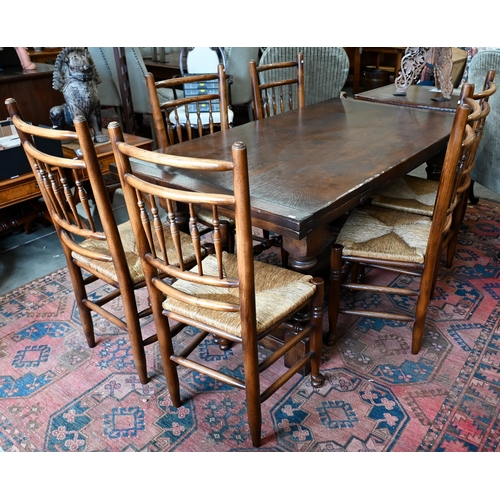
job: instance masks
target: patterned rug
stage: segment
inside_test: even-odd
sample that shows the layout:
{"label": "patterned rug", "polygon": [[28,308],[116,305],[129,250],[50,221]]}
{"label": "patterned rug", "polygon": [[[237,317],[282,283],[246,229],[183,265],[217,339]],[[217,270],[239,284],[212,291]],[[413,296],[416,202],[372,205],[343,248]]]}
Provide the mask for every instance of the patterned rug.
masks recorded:
{"label": "patterned rug", "polygon": [[[410,325],[371,319],[350,320],[341,326],[345,333],[336,346],[324,349],[322,370],[326,377],[324,388],[313,390],[308,379],[297,375],[263,405],[263,445],[258,451],[497,451],[500,443],[499,405],[500,401],[500,263],[497,258],[500,240],[500,205],[484,200],[467,211],[453,268],[441,269],[435,297],[430,306],[425,337],[419,355],[410,354]],[[147,348],[151,381],[143,387],[135,373],[127,336],[103,319],[96,324],[98,345],[93,349],[86,347],[67,269],[62,269],[0,297],[0,448],[4,451],[254,451],[249,438],[244,393],[192,372],[180,370],[184,406],[177,409],[171,405],[156,346]],[[224,362],[228,374],[242,371],[237,349],[223,352],[208,338],[199,351],[200,359]],[[360,294],[343,299],[384,307],[380,299]],[[412,299],[399,299],[392,304],[404,311],[414,306]],[[381,275],[388,282],[406,282],[409,278]],[[177,339],[180,344],[195,332],[189,328]],[[147,332],[155,328],[150,318],[142,324]],[[92,294],[99,296],[104,289],[96,287]],[[271,252],[266,258],[278,258]],[[283,368],[277,364],[275,374]]]}

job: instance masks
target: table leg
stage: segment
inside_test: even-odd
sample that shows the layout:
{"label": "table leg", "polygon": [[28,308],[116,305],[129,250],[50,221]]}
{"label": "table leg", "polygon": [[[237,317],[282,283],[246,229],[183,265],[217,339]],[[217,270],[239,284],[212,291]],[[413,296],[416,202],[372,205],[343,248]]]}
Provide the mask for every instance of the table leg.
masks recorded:
{"label": "table leg", "polygon": [[427,165],[426,170],[427,174],[427,178],[431,180],[435,180],[439,181],[442,170],[443,165],[446,152],[446,150],[442,150],[430,158],[426,163]]}
{"label": "table leg", "polygon": [[288,252],[288,268],[304,274],[308,274],[315,269],[318,262],[318,255],[323,248],[323,231],[321,228],[310,233],[304,238],[300,240],[291,239],[287,237],[283,237],[282,244],[285,251]]}

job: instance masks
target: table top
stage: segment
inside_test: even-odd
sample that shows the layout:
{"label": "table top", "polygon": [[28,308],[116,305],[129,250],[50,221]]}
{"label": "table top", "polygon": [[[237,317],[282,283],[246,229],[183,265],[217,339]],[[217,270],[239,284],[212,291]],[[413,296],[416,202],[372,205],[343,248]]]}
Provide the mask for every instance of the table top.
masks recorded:
{"label": "table top", "polygon": [[399,95],[395,97],[394,93],[396,90],[395,84],[391,84],[354,95],[354,99],[359,100],[388,104],[406,107],[410,107],[449,112],[454,113],[458,104],[459,92],[455,90],[449,101],[437,101],[431,99],[434,97],[442,97],[442,93],[433,91],[435,87],[420,85],[411,85],[406,91],[406,96]]}
{"label": "table top", "polygon": [[[247,146],[252,210],[252,223],[258,227],[274,231],[286,237],[299,240],[353,208],[376,190],[417,167],[446,146],[454,115],[410,108],[397,107],[347,99],[332,99],[273,117],[249,123],[166,148],[164,152],[175,155],[231,160],[231,145],[240,140]],[[200,191],[232,191],[232,175],[228,173],[183,173],[155,165],[133,162],[133,169],[136,174],[164,185]]]}

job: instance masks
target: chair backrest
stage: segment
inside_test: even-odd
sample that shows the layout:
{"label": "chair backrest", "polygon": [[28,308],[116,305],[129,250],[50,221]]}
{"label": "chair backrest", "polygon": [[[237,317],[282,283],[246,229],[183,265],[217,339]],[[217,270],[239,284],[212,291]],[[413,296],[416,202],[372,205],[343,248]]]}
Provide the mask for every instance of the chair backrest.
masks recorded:
{"label": "chair backrest", "polygon": [[[8,98],[6,105],[38,184],[64,251],[67,261],[71,262],[73,251],[82,256],[84,260],[108,263],[115,272],[110,271],[109,276],[98,276],[109,283],[112,276],[117,276],[123,286],[132,283],[128,266],[111,204],[87,122],[82,116],[74,117],[75,132],[33,126],[23,120],[16,101]],[[41,152],[36,145],[36,137],[59,141],[78,141],[82,152],[82,159],[77,158],[71,159],[51,155]],[[93,210],[89,203],[89,199],[82,180],[83,176],[88,176],[97,210]],[[99,242],[106,241],[108,250],[104,252],[93,249],[91,241]],[[89,272],[96,274],[89,264]]]}
{"label": "chair backrest", "polygon": [[226,68],[226,55],[224,49],[220,47],[182,47],[180,54],[180,70],[182,77],[186,74],[193,74],[212,73],[216,72],[219,64],[223,64]]}
{"label": "chair backrest", "polygon": [[[494,81],[495,75],[495,71],[491,70],[487,72],[482,90],[472,95],[472,99],[477,100],[481,108],[480,116],[477,119],[474,114],[469,115],[469,120],[472,124],[475,136],[475,140],[469,151],[469,159],[464,166],[460,174],[459,184],[457,191],[457,196],[467,196],[470,184],[472,173],[476,167],[477,159],[477,153],[481,147],[486,120],[491,114],[491,107],[489,103],[490,98],[496,93],[497,86]],[[467,91],[463,89],[461,98],[471,97],[463,95]]]}
{"label": "chair backrest", "polygon": [[[163,148],[176,142],[182,142],[187,137],[190,141],[197,133],[198,137],[215,131],[219,129],[229,129],[227,89],[226,75],[223,64],[218,64],[218,74],[205,74],[186,76],[155,82],[154,76],[149,72],[146,76],[146,84],[150,101],[156,134],[159,148]],[[172,92],[177,87],[184,87],[184,97],[160,101],[159,90],[168,90]],[[199,93],[197,89],[208,89],[206,93]],[[191,93],[195,95],[187,95]]]}
{"label": "chair backrest", "polygon": [[[232,148],[232,161],[175,156],[154,152],[141,150],[125,143],[119,124],[115,122],[108,127],[129,213],[150,295],[156,297],[159,291],[189,308],[200,308],[206,313],[207,309],[238,313],[241,318],[243,339],[247,335],[256,335],[253,251],[248,171],[246,147],[243,143],[235,143]],[[194,175],[211,172],[215,175],[232,176],[233,190],[217,193],[187,191],[159,186],[141,179],[132,173],[130,159],[151,162],[177,170],[181,173]],[[190,215],[189,228],[193,245],[196,252],[196,267],[189,271],[182,265],[174,265],[166,259],[169,241],[179,262],[183,261],[175,210],[177,202],[188,205]],[[225,267],[219,227],[219,207],[235,207],[237,269]],[[211,207],[214,228],[213,233],[214,254],[201,261],[201,241],[196,216],[200,205]],[[222,300],[192,298],[188,287],[201,284],[228,289]],[[171,238],[166,238],[163,232],[165,228],[158,219],[158,211],[160,204],[166,209]],[[162,245],[161,252],[156,252],[153,243],[152,227],[156,228],[156,235]],[[175,279],[175,288],[163,280],[156,279],[159,273]]]}
{"label": "chair backrest", "polygon": [[257,66],[254,60],[250,61],[249,66],[250,76],[252,87],[254,115],[256,120],[279,114],[294,109],[303,107],[305,103],[304,70],[303,59],[301,52],[294,55],[294,60],[267,64]]}
{"label": "chair backrest", "polygon": [[273,63],[293,60],[298,52],[302,53],[305,68],[305,104],[307,105],[326,100],[335,97],[339,97],[342,90],[348,77],[350,64],[347,54],[342,47],[268,47],[263,53],[260,60],[259,65],[263,65]]}
{"label": "chair backrest", "polygon": [[226,73],[231,80],[230,90],[231,104],[234,105],[246,104],[252,101],[252,88],[250,79],[249,64],[250,60],[257,60],[260,49],[259,47],[228,47]]}
{"label": "chair backrest", "polygon": [[[500,194],[500,143],[498,139],[498,130],[500,127],[500,94],[496,94],[490,100],[491,112],[484,130],[483,136],[476,155],[476,164],[470,178],[482,185],[495,192]],[[487,50],[480,51],[471,59],[468,75],[468,81],[474,84],[478,87],[482,84],[485,73],[491,70],[496,72],[500,72],[500,50]]]}
{"label": "chair backrest", "polygon": [[474,88],[473,84],[464,84],[459,104],[456,111],[445,156],[437,194],[426,255],[435,256],[440,255],[442,239],[451,226],[453,215],[462,198],[458,190],[464,181],[471,163],[474,159],[477,137],[474,131],[475,123],[482,118],[481,107],[479,101],[472,98]]}

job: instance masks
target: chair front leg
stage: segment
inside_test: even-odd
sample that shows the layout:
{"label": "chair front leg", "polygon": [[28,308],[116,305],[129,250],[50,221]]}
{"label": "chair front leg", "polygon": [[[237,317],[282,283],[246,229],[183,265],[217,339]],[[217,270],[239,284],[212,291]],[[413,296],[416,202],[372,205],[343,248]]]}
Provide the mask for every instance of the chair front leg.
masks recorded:
{"label": "chair front leg", "polygon": [[329,283],[330,287],[329,292],[328,313],[329,331],[327,336],[324,340],[325,344],[329,346],[334,345],[337,339],[337,324],[340,306],[341,281],[342,259],[342,246],[338,244],[334,244],[331,249],[330,260],[330,279]]}

